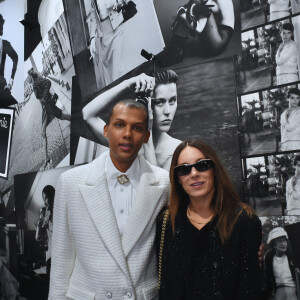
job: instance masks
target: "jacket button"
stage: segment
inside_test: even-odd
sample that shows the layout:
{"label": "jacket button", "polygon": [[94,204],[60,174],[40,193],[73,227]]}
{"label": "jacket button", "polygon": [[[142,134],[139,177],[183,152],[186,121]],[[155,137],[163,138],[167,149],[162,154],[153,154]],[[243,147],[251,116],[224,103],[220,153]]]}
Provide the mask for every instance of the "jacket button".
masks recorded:
{"label": "jacket button", "polygon": [[128,298],[132,298],[132,293],[131,292],[127,292],[127,294],[126,294]]}
{"label": "jacket button", "polygon": [[112,297],[112,293],[111,292],[107,292],[106,297],[107,299],[111,299]]}

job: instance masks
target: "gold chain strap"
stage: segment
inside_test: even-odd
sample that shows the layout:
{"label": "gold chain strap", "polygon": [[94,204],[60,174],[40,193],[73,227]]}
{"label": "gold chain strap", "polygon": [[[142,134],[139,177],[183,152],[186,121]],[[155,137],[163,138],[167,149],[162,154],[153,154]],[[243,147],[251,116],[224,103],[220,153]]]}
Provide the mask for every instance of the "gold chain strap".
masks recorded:
{"label": "gold chain strap", "polygon": [[158,268],[158,289],[160,289],[161,283],[162,264],[162,260],[163,250],[165,234],[166,226],[169,214],[169,210],[167,209],[164,213],[163,221],[162,225],[162,229],[160,243],[159,255]]}

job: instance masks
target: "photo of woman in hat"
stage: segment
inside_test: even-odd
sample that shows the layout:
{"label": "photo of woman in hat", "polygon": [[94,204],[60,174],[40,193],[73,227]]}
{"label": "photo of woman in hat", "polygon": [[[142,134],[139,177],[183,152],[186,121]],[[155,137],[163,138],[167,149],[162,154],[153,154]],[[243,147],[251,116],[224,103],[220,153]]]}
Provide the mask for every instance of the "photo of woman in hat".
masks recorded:
{"label": "photo of woman in hat", "polygon": [[282,42],[279,47],[276,54],[276,65],[277,63],[276,71],[277,85],[285,84],[299,80],[298,75],[298,68],[297,55],[298,55],[296,43],[293,39],[294,27],[292,23],[286,23],[282,25],[281,34]]}
{"label": "photo of woman in hat", "polygon": [[265,271],[268,299],[281,300],[297,300],[296,292],[296,288],[295,279],[296,281],[295,268],[292,256],[288,248],[288,235],[284,228],[280,227],[275,227],[270,231],[268,236],[267,243],[272,248],[266,252],[265,259]]}

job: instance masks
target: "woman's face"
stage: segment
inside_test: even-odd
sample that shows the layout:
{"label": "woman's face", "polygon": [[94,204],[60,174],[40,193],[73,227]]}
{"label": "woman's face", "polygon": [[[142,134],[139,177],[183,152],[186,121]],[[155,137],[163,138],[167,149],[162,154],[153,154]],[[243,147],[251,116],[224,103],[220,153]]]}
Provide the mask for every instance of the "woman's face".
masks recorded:
{"label": "woman's face", "polygon": [[168,132],[171,126],[177,107],[177,88],[175,83],[169,83],[167,84],[161,84],[155,88],[154,95],[153,104],[154,102],[153,111],[153,129],[159,131],[164,132]]}
{"label": "woman's face", "polygon": [[46,194],[46,193],[43,192],[42,195],[42,197],[46,206],[48,206],[49,205],[48,198]]}
{"label": "woman's face", "polygon": [[[214,191],[214,169],[210,169],[205,171],[199,172],[193,167],[191,170],[190,174],[178,177],[178,180],[181,185],[192,201],[193,200],[207,200],[211,201],[213,197]],[[206,158],[204,154],[199,150],[195,147],[187,146],[181,152],[178,158],[178,165],[187,164],[193,164],[196,162]]]}
{"label": "woman's face", "polygon": [[295,176],[300,176],[300,161],[297,161],[296,165],[295,166]]}
{"label": "woman's face", "polygon": [[292,35],[293,35],[292,31],[284,29],[282,29],[281,34],[282,39],[284,43],[289,42],[291,39],[292,41]]}
{"label": "woman's face", "polygon": [[280,253],[285,253],[287,250],[287,240],[285,236],[281,236],[283,237],[279,237],[275,239],[275,250]]}
{"label": "woman's face", "polygon": [[295,94],[291,93],[288,99],[289,103],[289,107],[291,108],[295,108],[298,107],[300,100],[300,96],[299,96]]}

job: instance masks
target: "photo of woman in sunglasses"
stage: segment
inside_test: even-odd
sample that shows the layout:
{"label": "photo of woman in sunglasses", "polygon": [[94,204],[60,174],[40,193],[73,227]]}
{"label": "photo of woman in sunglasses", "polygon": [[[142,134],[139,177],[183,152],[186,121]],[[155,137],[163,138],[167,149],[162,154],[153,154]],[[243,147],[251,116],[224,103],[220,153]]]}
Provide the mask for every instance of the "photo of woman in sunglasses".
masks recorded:
{"label": "photo of woman in sunglasses", "polygon": [[225,170],[213,149],[198,139],[190,138],[179,145],[176,149],[172,159],[170,172],[171,192],[169,206],[158,219],[156,242],[158,253],[160,300],[171,299],[176,300],[190,299],[260,299],[261,295],[260,284],[258,250],[261,242],[262,232],[260,221],[251,208],[240,200]]}

